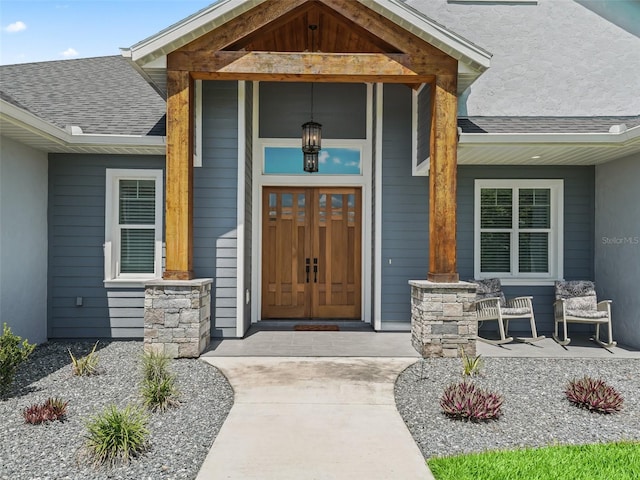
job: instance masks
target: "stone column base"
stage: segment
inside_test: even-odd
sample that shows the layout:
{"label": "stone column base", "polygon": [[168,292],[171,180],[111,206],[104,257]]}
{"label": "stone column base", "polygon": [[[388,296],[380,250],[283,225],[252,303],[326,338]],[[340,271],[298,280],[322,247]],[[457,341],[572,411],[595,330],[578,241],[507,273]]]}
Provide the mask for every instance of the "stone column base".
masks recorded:
{"label": "stone column base", "polygon": [[162,353],[172,358],[197,358],[210,343],[210,303],[212,279],[196,279],[192,280],[154,280],[145,284],[144,344],[144,350]]}
{"label": "stone column base", "polygon": [[411,321],[412,345],[423,358],[432,357],[459,357],[461,349],[469,356],[476,356],[477,320],[475,310],[472,305],[476,298],[476,285],[468,282],[446,283],[436,283],[424,280],[411,280]]}

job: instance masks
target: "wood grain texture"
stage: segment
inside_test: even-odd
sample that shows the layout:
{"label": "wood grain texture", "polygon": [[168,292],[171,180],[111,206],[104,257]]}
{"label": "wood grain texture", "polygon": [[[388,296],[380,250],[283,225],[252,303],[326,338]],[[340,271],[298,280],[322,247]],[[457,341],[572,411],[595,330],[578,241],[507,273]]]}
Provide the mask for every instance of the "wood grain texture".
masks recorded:
{"label": "wood grain texture", "polygon": [[361,233],[361,188],[324,188],[266,187],[263,191],[262,304],[262,318],[316,318],[361,319],[361,268],[362,256]]}
{"label": "wood grain texture", "polygon": [[166,168],[166,208],[165,215],[166,267],[162,278],[174,280],[181,280],[193,278],[192,268],[193,256],[193,178],[192,155],[192,134],[193,82],[188,72],[168,70],[167,75],[167,145]]}
{"label": "wood grain texture", "polygon": [[457,282],[459,278],[457,271],[456,245],[456,203],[457,181],[457,75],[438,75],[433,90],[433,113],[431,139],[430,180],[429,237],[429,267],[428,280],[436,282]]}

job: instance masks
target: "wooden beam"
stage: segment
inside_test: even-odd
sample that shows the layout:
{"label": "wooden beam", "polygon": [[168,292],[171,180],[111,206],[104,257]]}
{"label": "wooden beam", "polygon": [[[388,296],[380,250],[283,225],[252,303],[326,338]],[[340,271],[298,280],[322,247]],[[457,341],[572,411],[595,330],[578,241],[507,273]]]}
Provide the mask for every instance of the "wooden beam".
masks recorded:
{"label": "wooden beam", "polygon": [[445,53],[376,12],[368,8],[356,1],[344,0],[317,0],[320,2],[351,21],[369,31],[374,33],[377,37],[401,51],[406,53],[426,55],[434,57],[439,57],[450,65],[456,65],[457,61]]}
{"label": "wooden beam", "polygon": [[193,80],[188,72],[167,70],[167,142],[166,165],[166,209],[165,216],[166,268],[162,278],[173,280],[184,280],[193,278],[192,266],[193,252],[193,176],[192,157]]}
{"label": "wooden beam", "polygon": [[197,39],[181,48],[181,50],[191,51],[204,50],[215,51],[222,50],[226,47],[254,33],[258,30],[268,25],[272,22],[282,21],[282,17],[297,8],[308,2],[308,0],[271,0],[255,7],[222,25],[211,32]]}
{"label": "wooden beam", "polygon": [[[440,59],[422,55],[371,53],[327,53],[220,51],[216,52],[200,51],[193,52],[177,51],[169,54],[167,60],[167,68],[171,70],[189,71],[195,74],[202,73],[273,75],[340,75],[347,76],[376,75],[380,77],[380,81],[384,81],[384,77],[411,76],[432,76],[452,72],[448,61],[444,62]],[[412,78],[406,80],[415,83]]]}
{"label": "wooden beam", "polygon": [[429,270],[427,279],[434,282],[456,282],[460,279],[457,272],[456,241],[456,214],[457,170],[457,74],[437,75],[432,96],[432,106],[433,110],[432,121],[430,167],[429,244]]}

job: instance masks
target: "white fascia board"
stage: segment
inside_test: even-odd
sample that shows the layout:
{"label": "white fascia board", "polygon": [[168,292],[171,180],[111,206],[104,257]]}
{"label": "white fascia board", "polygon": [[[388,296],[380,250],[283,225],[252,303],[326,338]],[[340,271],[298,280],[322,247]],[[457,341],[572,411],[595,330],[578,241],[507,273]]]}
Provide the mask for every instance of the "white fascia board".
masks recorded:
{"label": "white fascia board", "polygon": [[88,146],[139,147],[157,147],[165,149],[167,137],[153,136],[123,135],[97,134],[78,134],[72,135],[65,130],[35,115],[4,100],[0,100],[0,116],[10,122],[32,133],[64,147]]}
{"label": "white fascia board", "polygon": [[610,144],[625,144],[634,141],[640,140],[640,126],[636,126],[621,133],[528,133],[461,133],[459,143],[464,144],[483,144],[487,145],[494,144]]}
{"label": "white fascia board", "polygon": [[214,4],[199,11],[194,14],[139,42],[127,49],[121,49],[123,56],[128,56],[135,62],[144,64],[168,53],[192,41],[200,36],[262,3],[267,0],[220,0]]}
{"label": "white fascia board", "polygon": [[397,0],[357,0],[362,4],[382,15],[390,20],[465,64],[474,72],[481,73],[490,67],[490,61],[492,54],[433,21],[418,11],[408,7]]}

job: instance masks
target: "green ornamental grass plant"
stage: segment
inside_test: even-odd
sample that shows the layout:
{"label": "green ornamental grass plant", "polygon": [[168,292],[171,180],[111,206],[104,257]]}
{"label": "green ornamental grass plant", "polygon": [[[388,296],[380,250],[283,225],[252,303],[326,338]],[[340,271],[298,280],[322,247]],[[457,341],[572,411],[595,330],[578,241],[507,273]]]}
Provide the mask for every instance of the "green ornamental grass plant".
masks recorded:
{"label": "green ornamental grass plant", "polygon": [[72,363],[72,374],[78,376],[90,376],[98,373],[98,356],[95,352],[99,341],[96,341],[91,352],[84,357],[76,358],[69,348],[68,350]]}
{"label": "green ornamental grass plant", "polygon": [[460,351],[463,367],[463,376],[475,376],[480,375],[482,367],[484,366],[484,362],[480,355],[474,356],[467,355],[467,353],[460,347]]}
{"label": "green ornamental grass plant", "polygon": [[110,405],[100,414],[92,418],[86,425],[87,431],[85,450],[91,464],[96,467],[104,465],[111,466],[130,463],[131,459],[145,452],[148,447],[149,431],[147,427],[148,421],[146,414],[137,407],[129,405],[123,409],[119,409],[114,405]]}
{"label": "green ornamental grass plant", "polygon": [[144,376],[141,391],[145,407],[152,411],[157,411],[162,412],[172,407],[177,407],[179,404],[178,398],[179,392],[175,384],[175,376],[169,370],[170,357],[156,352],[146,352],[143,356],[143,374]]}
{"label": "green ornamental grass plant", "polygon": [[8,392],[10,387],[13,382],[18,366],[26,360],[35,348],[36,344],[29,344],[27,340],[13,334],[7,324],[3,323],[3,333],[0,337],[0,396]]}

